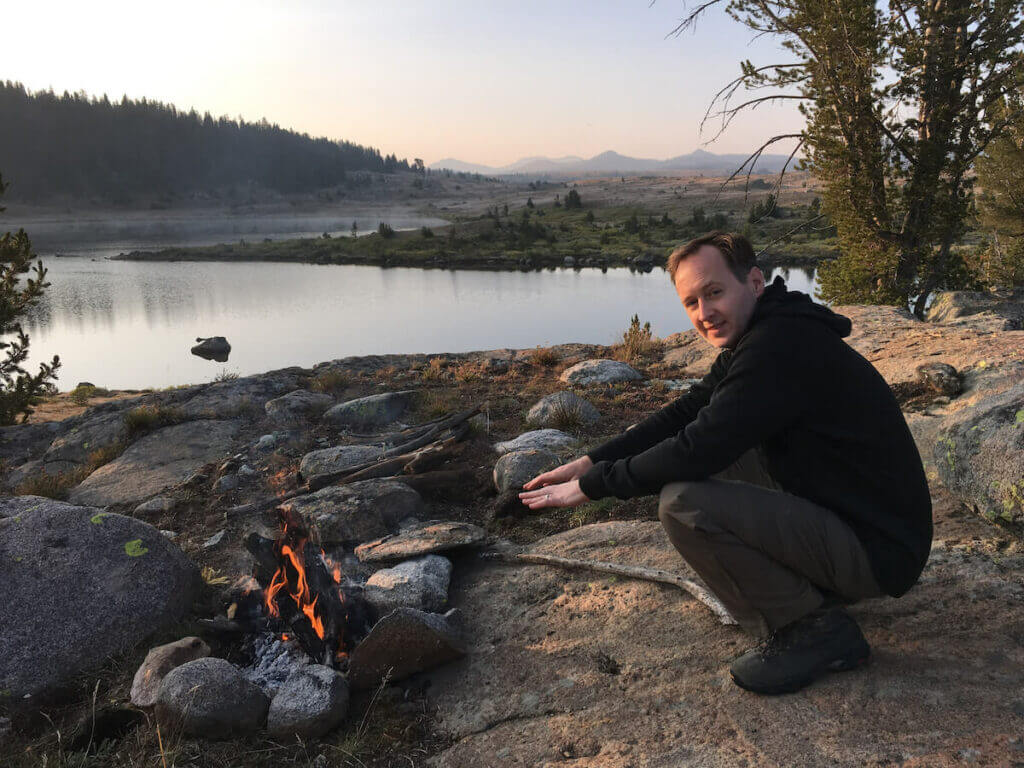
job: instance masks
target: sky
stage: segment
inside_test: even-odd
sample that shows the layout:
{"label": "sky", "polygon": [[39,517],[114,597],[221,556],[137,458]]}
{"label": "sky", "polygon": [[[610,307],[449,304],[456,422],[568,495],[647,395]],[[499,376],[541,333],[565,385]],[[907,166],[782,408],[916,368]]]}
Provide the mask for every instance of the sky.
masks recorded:
{"label": "sky", "polygon": [[680,0],[484,0],[279,0],[120,1],[38,0],[5,3],[0,78],[20,82],[31,90],[84,91],[89,95],[154,99],[197,111],[271,122],[316,136],[348,140],[429,164],[445,157],[497,167],[527,156],[592,156],[610,149],[630,156],[662,159],[702,148],[717,153],[751,151],[772,134],[800,128],[801,120],[792,103],[765,106],[740,118],[713,144],[704,144],[715,131],[699,136],[699,123],[715,92],[738,73],[741,59],[770,63],[789,60],[769,39],[758,39],[720,11],[712,10],[691,34],[668,36],[687,9]]}

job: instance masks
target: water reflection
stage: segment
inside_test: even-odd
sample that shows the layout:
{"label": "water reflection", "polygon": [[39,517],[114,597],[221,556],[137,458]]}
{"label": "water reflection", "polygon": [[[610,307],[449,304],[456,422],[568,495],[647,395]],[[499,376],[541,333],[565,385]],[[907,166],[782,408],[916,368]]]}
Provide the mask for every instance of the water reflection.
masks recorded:
{"label": "water reflection", "polygon": [[[664,336],[691,327],[662,268],[647,273],[623,268],[487,272],[481,271],[267,263],[148,263],[48,257],[50,289],[28,323],[33,365],[58,353],[63,363],[58,386],[65,391],[83,379],[107,387],[136,388],[208,381],[225,370],[243,375],[294,365],[305,365],[349,355],[412,352],[436,353],[581,342],[608,344],[619,340],[633,313],[650,322],[655,335]],[[233,346],[228,367],[189,354],[195,338],[225,336]],[[814,270],[780,268],[772,274],[782,274],[791,289],[811,292]]]}

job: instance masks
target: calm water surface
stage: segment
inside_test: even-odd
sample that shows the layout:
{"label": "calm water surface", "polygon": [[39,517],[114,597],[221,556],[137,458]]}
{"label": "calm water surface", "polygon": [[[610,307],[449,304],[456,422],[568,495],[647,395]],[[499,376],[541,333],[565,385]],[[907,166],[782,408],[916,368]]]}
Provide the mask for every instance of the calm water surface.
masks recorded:
{"label": "calm water surface", "polygon": [[[627,269],[505,272],[269,263],[151,263],[110,261],[90,256],[43,258],[51,285],[41,306],[25,326],[31,337],[31,368],[58,353],[62,359],[58,388],[68,391],[81,380],[111,388],[143,388],[209,381],[223,371],[246,375],[293,365],[305,366],[350,355],[397,353],[443,353],[508,347],[521,348],[567,342],[612,343],[619,340],[633,313],[650,322],[655,335],[664,336],[691,327],[663,270],[635,274]],[[225,335],[233,348],[228,363],[209,362],[189,354],[197,336]],[[790,288],[807,292],[813,287],[812,271],[779,269]],[[89,249],[99,257],[111,249]]]}

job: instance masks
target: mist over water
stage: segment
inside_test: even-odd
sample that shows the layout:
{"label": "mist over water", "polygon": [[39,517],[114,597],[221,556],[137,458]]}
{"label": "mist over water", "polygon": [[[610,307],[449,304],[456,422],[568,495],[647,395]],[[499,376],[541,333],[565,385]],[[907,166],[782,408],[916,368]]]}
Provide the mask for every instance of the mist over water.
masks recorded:
{"label": "mist over water", "polygon": [[[244,375],[295,365],[305,366],[350,355],[423,352],[436,353],[581,342],[608,344],[619,340],[633,313],[650,322],[655,335],[665,336],[691,327],[663,270],[635,274],[627,269],[562,269],[533,272],[501,272],[272,263],[204,262],[143,263],[79,258],[44,258],[51,287],[25,327],[31,337],[31,367],[59,353],[62,361],[58,388],[67,391],[83,380],[108,388],[143,388],[209,381],[224,370]],[[233,349],[227,363],[207,361],[189,354],[196,337],[226,336]],[[791,289],[810,291],[813,272],[782,269],[772,274],[782,274]]]}

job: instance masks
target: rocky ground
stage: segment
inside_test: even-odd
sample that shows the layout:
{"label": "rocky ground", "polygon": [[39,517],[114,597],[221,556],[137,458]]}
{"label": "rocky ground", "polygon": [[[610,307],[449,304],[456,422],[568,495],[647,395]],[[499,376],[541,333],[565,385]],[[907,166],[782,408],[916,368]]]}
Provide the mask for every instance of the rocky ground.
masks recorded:
{"label": "rocky ground", "polygon": [[[1024,765],[1024,501],[1024,338],[1017,299],[954,296],[937,303],[933,323],[886,308],[837,307],[854,321],[850,343],[877,366],[902,403],[932,483],[936,527],[933,554],[919,585],[903,598],[866,601],[853,609],[875,651],[868,669],[830,677],[797,694],[766,700],[731,684],[725,667],[750,641],[679,589],[637,580],[480,558],[474,549],[445,554],[423,571],[448,590],[412,597],[429,616],[459,608],[465,657],[374,690],[353,691],[346,721],[319,741],[255,735],[217,743],[158,730],[149,709],[128,706],[134,672],[152,645],[204,632],[194,619],[222,614],[230,584],[254,567],[242,541],[251,530],[274,531],[276,498],[289,493],[328,533],[328,548],[353,579],[365,580],[387,564],[359,563],[352,547],[416,519],[458,520],[482,526],[494,545],[525,546],[528,551],[687,571],[658,528],[654,499],[608,500],[531,517],[495,487],[493,471],[505,442],[537,427],[558,427],[567,437],[502,460],[501,483],[515,485],[517,462],[555,462],[615,434],[678,395],[686,380],[707,371],[714,352],[690,331],[647,346],[631,362],[640,379],[586,384],[584,361],[627,356],[625,349],[580,345],[435,356],[406,355],[354,358],[206,385],[111,399],[61,421],[0,429],[0,456],[10,497],[0,500],[0,554],[9,583],[7,604],[0,609],[3,707],[14,723],[0,722],[5,765],[69,764],[94,765],[410,765],[462,766],[899,765]],[[332,488],[303,494],[303,483],[343,466],[357,433],[381,431],[371,412],[349,401],[385,392],[410,392],[393,411],[377,410],[380,420],[416,424],[480,404],[482,412],[446,464],[464,468],[459,484],[429,492],[399,514],[393,504],[352,508]],[[595,409],[550,405],[527,414],[543,397],[569,389]],[[386,592],[403,579],[380,571],[368,591]],[[31,496],[57,497],[89,510],[58,506]],[[206,635],[214,656],[224,655],[223,641]]]}

